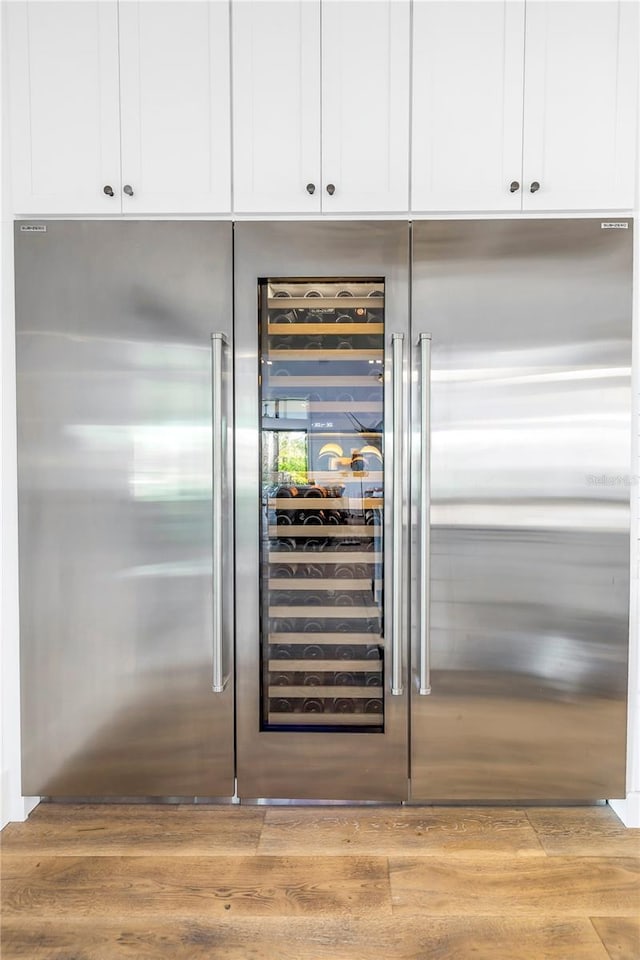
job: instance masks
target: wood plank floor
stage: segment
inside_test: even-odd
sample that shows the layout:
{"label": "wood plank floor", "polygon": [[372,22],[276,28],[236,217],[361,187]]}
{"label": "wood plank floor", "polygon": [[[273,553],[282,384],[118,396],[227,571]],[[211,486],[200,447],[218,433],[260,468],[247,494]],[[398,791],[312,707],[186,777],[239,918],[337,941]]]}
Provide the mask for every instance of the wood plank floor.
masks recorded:
{"label": "wood plank floor", "polygon": [[319,808],[41,804],[24,824],[10,824],[2,833],[2,955],[3,960],[289,960],[614,960],[640,960],[640,830],[626,830],[608,807],[572,808]]}

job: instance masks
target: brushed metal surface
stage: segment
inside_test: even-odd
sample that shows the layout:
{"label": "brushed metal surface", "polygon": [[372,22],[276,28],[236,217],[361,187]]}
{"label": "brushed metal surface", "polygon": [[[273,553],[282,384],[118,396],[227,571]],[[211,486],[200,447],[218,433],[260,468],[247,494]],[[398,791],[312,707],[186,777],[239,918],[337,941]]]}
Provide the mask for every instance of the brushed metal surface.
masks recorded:
{"label": "brushed metal surface", "polygon": [[[237,761],[238,793],[241,798],[282,798],[340,800],[401,800],[407,798],[408,754],[408,692],[392,697],[385,677],[385,733],[261,731],[260,727],[259,598],[260,447],[258,389],[258,279],[263,278],[385,278],[385,433],[384,450],[386,503],[391,503],[393,468],[393,433],[391,419],[391,333],[408,333],[408,302],[409,224],[391,223],[237,223],[235,229],[236,419],[236,489]],[[384,524],[385,562],[385,618],[391,617],[391,511],[386,511]],[[407,666],[407,609],[402,610],[403,663]],[[405,443],[405,527],[408,522],[408,447]],[[389,640],[385,638],[385,670],[389,670],[391,655]],[[408,391],[404,391],[404,423],[408,422]],[[405,379],[408,375],[408,349],[405,353]]]}
{"label": "brushed metal surface", "polygon": [[[431,696],[418,696],[418,630],[412,624],[413,676],[411,706],[411,795],[413,800],[593,799],[624,795],[629,580],[630,413],[632,229],[603,231],[600,220],[421,222],[413,225],[413,343],[422,332],[432,333],[431,420]],[[418,347],[414,352],[412,465],[412,553],[418,552],[419,434]],[[420,606],[413,566],[413,608]]]}
{"label": "brushed metal surface", "polygon": [[[24,795],[103,797],[228,796],[234,793],[233,683],[221,694],[212,694],[211,333],[232,334],[232,226],[225,223],[48,221],[45,232],[25,232],[16,224],[16,258],[23,788]],[[225,640],[226,669],[232,668],[232,515],[226,509]],[[228,367],[223,388],[231,412]],[[232,443],[228,441],[227,475],[231,476]]]}

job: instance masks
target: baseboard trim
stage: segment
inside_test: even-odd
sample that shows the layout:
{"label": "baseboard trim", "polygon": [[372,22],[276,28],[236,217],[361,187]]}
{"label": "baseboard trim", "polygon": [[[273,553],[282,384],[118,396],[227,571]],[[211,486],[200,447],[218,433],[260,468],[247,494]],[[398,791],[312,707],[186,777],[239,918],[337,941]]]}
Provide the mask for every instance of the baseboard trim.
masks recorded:
{"label": "baseboard trim", "polygon": [[627,795],[626,799],[612,799],[607,801],[609,805],[624,825],[629,828],[640,828],[640,792],[635,791]]}

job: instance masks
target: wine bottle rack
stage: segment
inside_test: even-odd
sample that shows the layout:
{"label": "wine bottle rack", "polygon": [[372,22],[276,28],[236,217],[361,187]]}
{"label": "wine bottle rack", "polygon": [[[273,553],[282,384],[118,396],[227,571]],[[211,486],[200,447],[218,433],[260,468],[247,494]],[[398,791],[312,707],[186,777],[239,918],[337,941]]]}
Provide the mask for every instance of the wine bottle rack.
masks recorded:
{"label": "wine bottle rack", "polygon": [[383,603],[384,471],[383,467],[384,361],[384,284],[383,280],[267,280],[260,283],[260,380],[262,409],[261,638],[262,688],[262,724],[265,729],[376,731],[384,730],[384,608]]}

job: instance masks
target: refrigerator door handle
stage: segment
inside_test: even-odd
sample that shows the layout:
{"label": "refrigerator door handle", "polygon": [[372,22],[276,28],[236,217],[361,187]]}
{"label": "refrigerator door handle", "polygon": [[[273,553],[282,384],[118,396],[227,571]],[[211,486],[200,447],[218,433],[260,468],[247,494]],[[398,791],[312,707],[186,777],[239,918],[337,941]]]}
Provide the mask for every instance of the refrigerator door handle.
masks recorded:
{"label": "refrigerator door handle", "polygon": [[431,347],[432,338],[430,333],[421,333],[418,342],[420,349],[420,446],[419,523],[419,649],[420,653],[419,666],[419,695],[431,695],[430,607],[430,577],[431,531],[430,515],[431,501]]}
{"label": "refrigerator door handle", "polygon": [[402,636],[404,587],[403,518],[403,385],[404,335],[399,332],[391,335],[392,347],[392,386],[393,408],[393,483],[392,506],[392,620],[391,655],[391,695],[403,695],[402,670]]}
{"label": "refrigerator door handle", "polygon": [[225,686],[223,671],[223,536],[224,456],[225,451],[224,436],[223,383],[223,354],[227,339],[223,333],[212,333],[211,338],[212,360],[212,561],[212,689],[214,693],[222,693]]}

